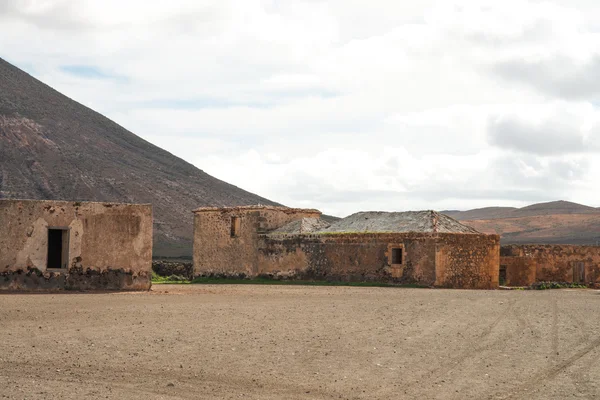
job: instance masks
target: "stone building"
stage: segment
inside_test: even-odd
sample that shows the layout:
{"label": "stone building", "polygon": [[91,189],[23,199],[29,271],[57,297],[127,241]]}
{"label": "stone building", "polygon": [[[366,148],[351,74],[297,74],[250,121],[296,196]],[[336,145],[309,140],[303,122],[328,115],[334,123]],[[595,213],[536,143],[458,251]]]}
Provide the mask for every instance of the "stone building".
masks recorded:
{"label": "stone building", "polygon": [[205,207],[199,208],[194,211],[194,244],[193,248],[194,270],[196,275],[214,273],[232,275],[257,276],[260,272],[258,265],[258,250],[263,240],[263,235],[290,222],[307,218],[319,218],[321,213],[317,210],[269,206],[245,206],[227,208]]}
{"label": "stone building", "polygon": [[500,268],[501,281],[508,286],[527,286],[537,282],[568,282],[595,285],[600,283],[600,246],[556,245],[528,244],[526,245],[506,245],[501,247]]}
{"label": "stone building", "polygon": [[14,200],[0,200],[0,286],[0,290],[68,290],[109,289],[148,290],[151,285],[152,230],[152,209],[150,205],[54,201]]}
{"label": "stone building", "polygon": [[266,276],[278,278],[342,281],[357,281],[411,283],[427,286],[462,288],[498,288],[499,258],[499,236],[480,233],[442,214],[432,211],[394,213],[372,212],[355,214],[330,225],[321,219],[319,211],[256,206],[236,208],[202,208],[195,211],[194,268],[197,276],[243,276],[247,277]]}

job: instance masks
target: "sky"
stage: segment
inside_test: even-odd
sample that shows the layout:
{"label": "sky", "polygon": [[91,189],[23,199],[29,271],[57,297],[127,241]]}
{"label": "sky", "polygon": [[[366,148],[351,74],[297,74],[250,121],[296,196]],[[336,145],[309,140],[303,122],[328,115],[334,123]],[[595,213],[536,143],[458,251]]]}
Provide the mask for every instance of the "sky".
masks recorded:
{"label": "sky", "polygon": [[66,95],[103,114],[138,135],[180,157],[218,178],[288,206],[317,208],[328,214],[343,216],[361,210],[470,209],[489,206],[518,206],[561,199],[600,207],[600,3],[596,0],[442,0],[288,0],[166,0],[0,0],[0,56]]}

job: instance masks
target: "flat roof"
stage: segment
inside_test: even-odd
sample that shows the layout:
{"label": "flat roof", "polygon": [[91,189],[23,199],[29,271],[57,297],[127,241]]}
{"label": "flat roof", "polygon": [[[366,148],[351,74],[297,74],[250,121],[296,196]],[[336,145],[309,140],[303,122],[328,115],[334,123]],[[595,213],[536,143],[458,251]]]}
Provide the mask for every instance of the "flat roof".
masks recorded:
{"label": "flat roof", "polygon": [[244,211],[267,210],[275,211],[279,211],[287,213],[316,213],[321,214],[321,211],[314,209],[292,208],[281,206],[259,205],[247,205],[245,206],[223,207],[200,207],[194,210],[193,209],[193,213],[210,212],[223,212]]}
{"label": "flat roof", "polygon": [[20,202],[37,203],[60,204],[74,204],[72,203],[81,204],[94,204],[114,206],[140,206],[138,205],[150,206],[153,204],[149,203],[131,203],[109,202],[86,201],[76,200],[51,200],[43,199],[45,200],[27,199],[17,199],[1,198],[0,202]]}

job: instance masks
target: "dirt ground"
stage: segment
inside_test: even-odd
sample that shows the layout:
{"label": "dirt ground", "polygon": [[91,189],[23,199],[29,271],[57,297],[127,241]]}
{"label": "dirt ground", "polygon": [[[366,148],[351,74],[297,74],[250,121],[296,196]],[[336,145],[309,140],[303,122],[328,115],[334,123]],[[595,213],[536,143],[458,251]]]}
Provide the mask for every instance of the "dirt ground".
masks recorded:
{"label": "dirt ground", "polygon": [[0,294],[0,399],[81,399],[85,398],[136,399],[526,399],[600,398],[600,292],[586,290],[520,291],[478,291],[376,288],[224,285],[159,285],[147,293],[53,294]]}

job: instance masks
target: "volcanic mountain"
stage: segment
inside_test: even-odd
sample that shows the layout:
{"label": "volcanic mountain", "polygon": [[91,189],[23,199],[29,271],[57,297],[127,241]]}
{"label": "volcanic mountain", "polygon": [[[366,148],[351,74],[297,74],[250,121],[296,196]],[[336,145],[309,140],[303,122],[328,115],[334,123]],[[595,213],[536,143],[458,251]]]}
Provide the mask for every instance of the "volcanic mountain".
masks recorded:
{"label": "volcanic mountain", "polygon": [[192,210],[201,206],[232,206],[258,204],[273,205],[277,203],[248,192],[211,176],[183,160],[144,140],[100,114],[70,99],[0,58],[0,198],[152,203],[154,212],[154,255],[158,257],[190,256],[193,225]]}
{"label": "volcanic mountain", "polygon": [[533,243],[594,245],[600,243],[600,209],[566,201],[553,201],[555,202],[540,203],[521,208],[503,207],[490,207],[465,211],[441,211],[445,214],[459,220],[464,224],[472,227],[481,232],[501,234],[501,242],[506,244]]}

